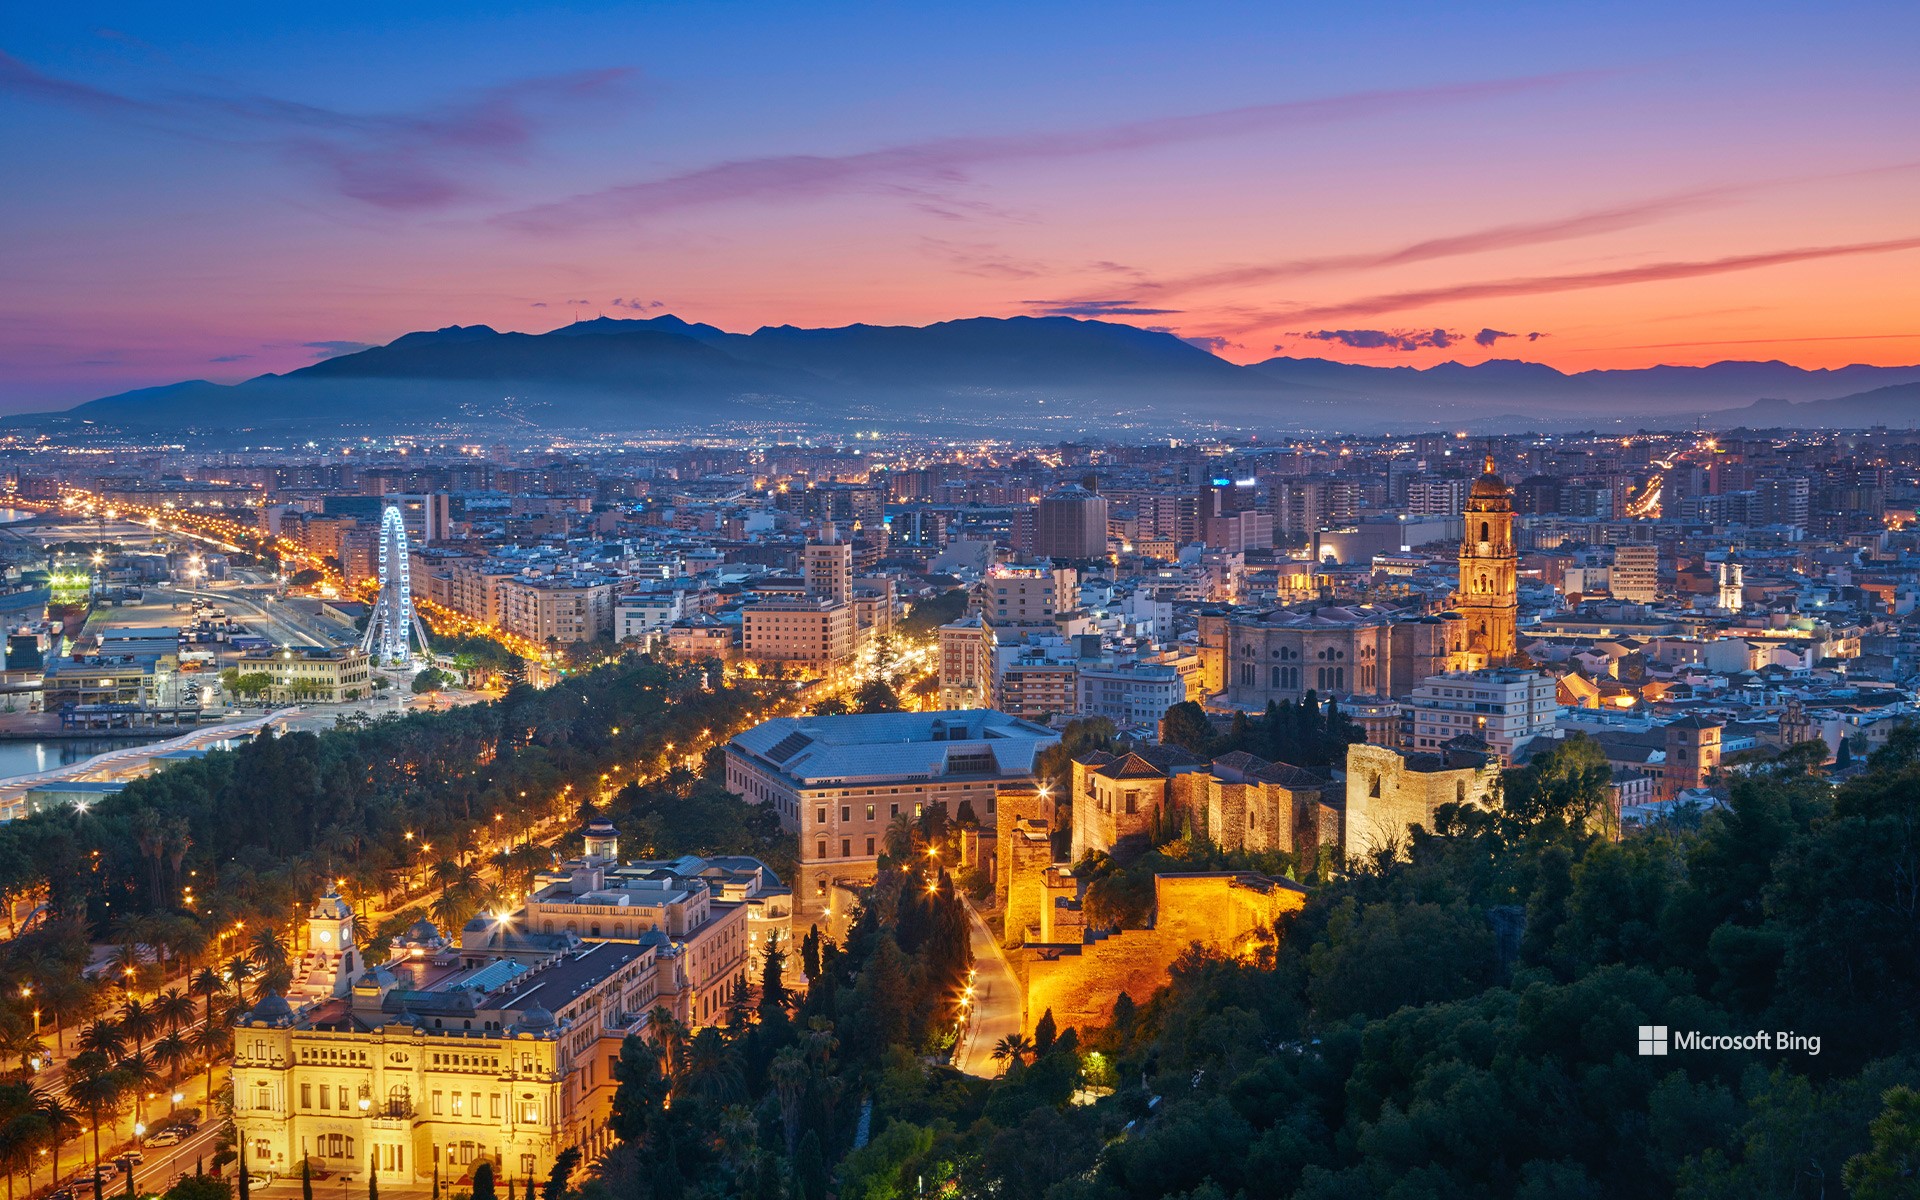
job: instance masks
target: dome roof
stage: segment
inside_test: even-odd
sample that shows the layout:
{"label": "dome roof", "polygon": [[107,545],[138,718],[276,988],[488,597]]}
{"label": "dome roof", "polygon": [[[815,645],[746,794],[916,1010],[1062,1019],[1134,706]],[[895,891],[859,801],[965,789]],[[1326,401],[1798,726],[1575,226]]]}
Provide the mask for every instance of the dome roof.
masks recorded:
{"label": "dome roof", "polygon": [[1507,498],[1512,492],[1496,472],[1493,455],[1486,455],[1483,474],[1473,483],[1470,494],[1472,498],[1481,499]]}
{"label": "dome roof", "polygon": [[294,1014],[290,1005],[277,991],[268,990],[260,997],[244,1019],[249,1022],[258,1021],[273,1023],[291,1020]]}
{"label": "dome roof", "polygon": [[518,1031],[531,1032],[540,1032],[554,1030],[557,1024],[554,1014],[536,1002],[532,1007],[522,1011],[520,1018],[515,1027]]}

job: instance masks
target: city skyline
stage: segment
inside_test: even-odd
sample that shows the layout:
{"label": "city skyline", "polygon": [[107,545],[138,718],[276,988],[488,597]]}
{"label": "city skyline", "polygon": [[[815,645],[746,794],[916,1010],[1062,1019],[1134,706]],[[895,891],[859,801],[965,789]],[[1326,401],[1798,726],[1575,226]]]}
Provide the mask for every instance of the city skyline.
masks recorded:
{"label": "city skyline", "polygon": [[677,315],[745,332],[760,325],[921,324],[960,317],[1065,314],[1166,328],[1238,363],[1284,354],[1390,366],[1521,357],[1567,370],[1775,358],[1806,367],[1920,362],[1912,293],[1920,146],[1905,121],[1917,89],[1898,57],[1915,15],[1886,5],[1844,23],[1721,6],[1621,15],[1383,10],[1365,26],[1341,15],[1220,8],[1210,15],[975,8],[963,16],[739,5],[724,10],[499,14],[148,14],[106,6],[83,20],[46,12],[18,21],[0,48],[0,111],[22,168],[3,210],[15,240],[0,341],[0,410],[49,410],[122,390],[200,377],[228,383],[447,323],[539,331],[581,316]]}

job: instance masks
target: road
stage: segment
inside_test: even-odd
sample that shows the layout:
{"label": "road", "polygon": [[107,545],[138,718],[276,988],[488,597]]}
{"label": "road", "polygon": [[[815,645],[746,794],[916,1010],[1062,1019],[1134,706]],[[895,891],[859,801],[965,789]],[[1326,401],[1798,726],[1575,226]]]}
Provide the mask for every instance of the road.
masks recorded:
{"label": "road", "polygon": [[[266,627],[265,632],[280,644],[302,647],[322,647],[336,644],[294,621],[293,614],[268,595],[264,603],[250,597],[245,586],[238,585],[227,588],[190,588],[154,589],[165,594],[202,598],[223,605],[243,606],[251,610]],[[269,610],[268,604],[279,611]]]}
{"label": "road", "polygon": [[998,1077],[1006,1065],[991,1058],[994,1047],[1004,1038],[1022,1033],[1021,988],[999,943],[970,902],[961,897],[968,914],[971,946],[975,964],[973,1017],[954,1055],[954,1065],[964,1072],[981,1077]]}

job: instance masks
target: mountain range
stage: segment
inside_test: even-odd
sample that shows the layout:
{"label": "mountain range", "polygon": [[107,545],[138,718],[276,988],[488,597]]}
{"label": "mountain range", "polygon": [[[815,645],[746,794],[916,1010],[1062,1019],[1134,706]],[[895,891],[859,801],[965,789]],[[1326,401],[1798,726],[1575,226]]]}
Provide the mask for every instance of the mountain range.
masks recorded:
{"label": "mountain range", "polygon": [[66,411],[13,418],[6,424],[54,429],[82,422],[125,430],[398,430],[508,423],[557,428],[664,430],[742,423],[918,425],[925,428],[1144,433],[1214,427],[1276,431],[1393,431],[1675,427],[1909,425],[1920,412],[1920,366],[1807,370],[1775,361],[1564,373],[1546,365],[1507,359],[1416,368],[1367,366],[1314,358],[1277,357],[1242,367],[1167,332],[1068,317],[971,318],[923,326],[767,327],[743,335],[665,315],[650,318],[585,320],[536,335],[463,325],[410,333],[387,344],[231,385],[194,381],[112,395]]}

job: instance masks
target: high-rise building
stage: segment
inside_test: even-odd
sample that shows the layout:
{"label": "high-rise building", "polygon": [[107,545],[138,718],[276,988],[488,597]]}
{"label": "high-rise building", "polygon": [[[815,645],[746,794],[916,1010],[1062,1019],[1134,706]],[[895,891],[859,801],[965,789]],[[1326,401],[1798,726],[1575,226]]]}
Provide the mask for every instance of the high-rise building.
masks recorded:
{"label": "high-rise building", "polygon": [[1517,557],[1512,535],[1514,515],[1511,491],[1496,472],[1493,456],[1488,454],[1483,474],[1473,483],[1463,515],[1465,524],[1459,556],[1459,582],[1453,605],[1466,620],[1466,650],[1477,665],[1501,666],[1511,661],[1517,651]]}
{"label": "high-rise building", "polygon": [[1052,626],[1059,611],[1073,607],[1077,572],[1070,568],[1053,568],[1026,566],[995,566],[980,586],[981,608],[989,623],[996,627],[1019,626],[1029,627]]}
{"label": "high-rise building", "polygon": [[1470,493],[1470,482],[1464,478],[1455,476],[1423,476],[1409,480],[1406,487],[1405,510],[1409,515],[1449,515],[1463,510]]}
{"label": "high-rise building", "polygon": [[962,710],[986,708],[994,671],[993,637],[991,629],[979,615],[969,615],[940,628],[938,637],[939,655],[939,701],[941,709]]}
{"label": "high-rise building", "polygon": [[841,603],[848,603],[852,600],[853,546],[850,542],[832,541],[821,543],[810,543],[805,548],[803,558],[804,581],[809,595]]}
{"label": "high-rise building", "polygon": [[1609,590],[1615,598],[1641,603],[1651,603],[1659,598],[1658,547],[1653,545],[1627,545],[1615,547],[1613,563],[1609,575]]}
{"label": "high-rise building", "polygon": [[1067,560],[1084,560],[1105,558],[1107,554],[1107,502],[1105,498],[1077,485],[1067,485],[1046,496],[1040,501],[1036,515],[1034,552],[1037,556]]}
{"label": "high-rise building", "polygon": [[829,600],[807,598],[762,601],[742,608],[742,652],[747,658],[759,661],[812,663],[827,670],[851,660],[857,647],[854,606]]}

